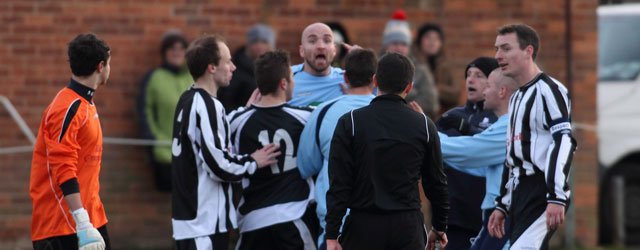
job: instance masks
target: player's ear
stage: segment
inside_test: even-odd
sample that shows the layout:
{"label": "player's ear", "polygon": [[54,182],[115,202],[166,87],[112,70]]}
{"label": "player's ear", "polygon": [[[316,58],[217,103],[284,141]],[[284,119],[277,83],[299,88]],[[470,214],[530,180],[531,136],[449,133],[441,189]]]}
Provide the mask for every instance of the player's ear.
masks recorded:
{"label": "player's ear", "polygon": [[214,73],[216,69],[216,66],[213,64],[208,64],[207,69],[208,72],[210,73]]}
{"label": "player's ear", "polygon": [[372,77],[372,82],[373,88],[379,87],[378,86],[378,84],[376,79],[376,75],[375,73]]}
{"label": "player's ear", "polygon": [[104,71],[105,65],[105,61],[101,61],[97,66],[96,70],[98,74],[99,73],[102,73],[103,69]]}
{"label": "player's ear", "polygon": [[347,76],[347,75],[346,71],[344,75],[343,74],[344,83],[350,84],[348,83],[350,83]]}
{"label": "player's ear", "polygon": [[408,94],[413,88],[413,82],[410,82],[407,86],[403,92],[404,94]]}
{"label": "player's ear", "polygon": [[287,88],[287,86],[288,82],[286,78],[282,78],[279,83],[279,88],[282,90],[286,90]]}

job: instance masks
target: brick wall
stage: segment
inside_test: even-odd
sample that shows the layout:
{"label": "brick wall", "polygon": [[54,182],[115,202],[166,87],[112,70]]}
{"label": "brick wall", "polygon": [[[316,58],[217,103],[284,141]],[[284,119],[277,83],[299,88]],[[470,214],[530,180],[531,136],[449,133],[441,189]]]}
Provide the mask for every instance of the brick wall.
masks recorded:
{"label": "brick wall", "polygon": [[[524,1],[500,0],[409,0],[401,1],[363,0],[322,0],[308,1],[278,0],[274,1],[250,0],[205,1],[198,0],[38,1],[4,0],[0,2],[0,94],[9,97],[33,131],[37,129],[42,111],[55,94],[70,79],[66,58],[66,44],[76,33],[91,31],[105,39],[112,48],[112,70],[110,82],[99,89],[95,99],[100,113],[105,137],[136,137],[134,104],[139,81],[144,73],[159,62],[158,39],[167,28],[180,28],[191,40],[201,33],[219,33],[225,36],[232,50],[243,44],[245,28],[259,21],[272,25],[278,33],[278,47],[291,51],[295,63],[301,62],[297,52],[301,30],[310,22],[339,20],[346,26],[353,42],[379,50],[382,29],[391,13],[397,7],[405,8],[414,28],[427,20],[442,23],[445,29],[447,58],[452,62],[455,76],[461,82],[465,64],[477,56],[492,56],[496,28],[504,23],[525,22],[539,30],[542,41],[538,62],[547,73],[566,83],[568,66],[573,70],[572,96],[575,122],[595,124],[596,44],[596,0],[571,0],[572,64],[566,64],[565,15],[565,2],[556,0]],[[145,153],[140,147],[105,145],[101,179],[103,200],[110,220],[109,229],[115,249],[169,249],[171,242],[169,195],[154,191],[150,167],[146,164]],[[28,188],[30,153],[0,156],[0,249],[29,249],[30,207]],[[596,135],[590,131],[577,130],[576,135],[580,147],[574,159],[576,243],[592,247],[596,241],[596,196],[597,192]],[[6,111],[0,110],[0,147],[27,145],[28,141],[15,126]],[[558,244],[562,243],[562,233],[555,238]]]}

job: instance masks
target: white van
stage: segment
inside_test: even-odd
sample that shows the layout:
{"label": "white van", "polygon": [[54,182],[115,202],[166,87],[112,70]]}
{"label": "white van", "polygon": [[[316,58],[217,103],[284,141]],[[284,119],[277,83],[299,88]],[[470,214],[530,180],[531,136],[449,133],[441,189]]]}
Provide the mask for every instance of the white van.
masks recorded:
{"label": "white van", "polygon": [[603,5],[597,9],[598,21],[598,46],[597,131],[599,147],[599,152],[598,156],[601,167],[600,177],[599,226],[599,240],[601,244],[608,244],[617,243],[627,245],[640,245],[640,4]]}

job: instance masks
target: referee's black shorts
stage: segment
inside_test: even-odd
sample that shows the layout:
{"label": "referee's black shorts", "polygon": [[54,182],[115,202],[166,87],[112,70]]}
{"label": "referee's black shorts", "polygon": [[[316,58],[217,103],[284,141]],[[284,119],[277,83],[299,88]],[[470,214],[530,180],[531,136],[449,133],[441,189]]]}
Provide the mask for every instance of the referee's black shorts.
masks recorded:
{"label": "referee's black shorts", "polygon": [[343,231],[338,240],[344,250],[358,250],[362,249],[375,250],[420,250],[424,249],[427,238],[426,231],[423,222],[423,216],[420,210],[416,210],[390,213],[369,213],[351,210],[343,225]]}

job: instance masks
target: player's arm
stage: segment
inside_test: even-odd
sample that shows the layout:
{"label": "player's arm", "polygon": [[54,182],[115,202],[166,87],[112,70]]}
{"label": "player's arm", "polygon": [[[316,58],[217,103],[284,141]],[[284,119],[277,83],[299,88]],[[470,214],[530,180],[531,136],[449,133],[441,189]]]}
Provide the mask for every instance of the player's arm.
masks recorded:
{"label": "player's arm", "polygon": [[328,170],[330,187],[327,193],[326,240],[328,241],[337,239],[343,216],[345,215],[352,189],[354,184],[353,171],[354,164],[353,153],[350,146],[353,139],[350,112],[339,118],[332,140],[329,158],[329,163]]}
{"label": "player's arm", "polygon": [[80,249],[90,248],[97,249],[104,249],[105,245],[103,238],[90,221],[88,214],[82,204],[77,174],[78,152],[81,147],[77,141],[77,134],[83,123],[86,118],[81,106],[82,101],[76,98],[66,109],[52,110],[47,115],[45,122],[45,141],[48,153],[48,158],[52,179],[62,192],[66,203],[69,208],[76,225],[76,232],[78,239],[78,245]]}
{"label": "player's arm", "polygon": [[203,160],[203,166],[205,171],[213,178],[219,181],[240,181],[245,174],[253,174],[257,168],[267,166],[277,162],[276,158],[280,153],[278,147],[272,144],[266,146],[256,151],[250,155],[233,154],[228,148],[223,148],[223,143],[226,139],[223,135],[218,132],[220,128],[224,128],[226,122],[224,118],[225,115],[222,109],[217,109],[214,104],[208,108],[203,98],[199,95],[195,95],[192,107],[194,115],[189,115],[190,121],[195,126],[189,126],[188,134],[192,142],[199,142],[197,156]]}
{"label": "player's arm", "polygon": [[322,121],[318,121],[318,114],[321,109],[319,106],[311,115],[300,136],[297,155],[297,165],[302,178],[306,179],[318,174],[322,168],[323,162],[322,152],[319,146],[319,140],[317,131],[318,127]]}
{"label": "player's arm", "polygon": [[569,97],[561,92],[556,84],[541,85],[540,91],[542,96],[544,113],[544,128],[549,130],[553,139],[547,150],[547,164],[544,170],[547,187],[547,196],[546,223],[548,228],[552,230],[555,229],[564,222],[564,218],[565,208],[569,199],[569,191],[568,176],[572,159],[576,146],[572,133],[570,119],[570,104]]}
{"label": "player's arm", "polygon": [[506,217],[508,214],[510,203],[512,189],[508,186],[510,185],[509,181],[511,173],[511,169],[506,166],[507,165],[503,163],[504,167],[502,174],[502,178],[499,191],[499,195],[495,201],[496,206],[496,210],[500,211]]}
{"label": "player's arm", "polygon": [[492,165],[499,165],[503,163],[505,159],[506,144],[505,141],[507,127],[505,123],[496,123],[482,132],[471,136],[463,136],[451,137],[439,132],[442,154],[445,162],[455,168],[465,172],[474,172],[471,169],[485,168]]}
{"label": "player's arm", "polygon": [[545,166],[545,177],[547,184],[547,202],[566,206],[569,190],[564,188],[568,186],[567,179],[570,168],[572,157],[576,147],[576,143],[572,136],[572,132],[570,120],[570,106],[568,97],[559,90],[556,85],[547,85],[540,88],[542,93],[545,118],[545,124],[548,128],[553,138],[552,142],[549,146],[547,152],[547,166]]}
{"label": "player's arm", "polygon": [[449,211],[449,206],[447,182],[447,178],[444,172],[443,167],[440,140],[435,125],[431,120],[427,119],[428,137],[428,151],[421,170],[422,178],[422,183],[425,195],[430,202],[432,207],[432,224],[435,230],[439,232],[445,232],[447,227],[447,223]]}

